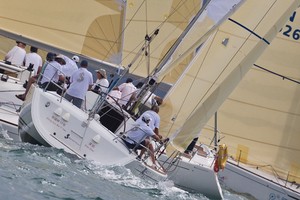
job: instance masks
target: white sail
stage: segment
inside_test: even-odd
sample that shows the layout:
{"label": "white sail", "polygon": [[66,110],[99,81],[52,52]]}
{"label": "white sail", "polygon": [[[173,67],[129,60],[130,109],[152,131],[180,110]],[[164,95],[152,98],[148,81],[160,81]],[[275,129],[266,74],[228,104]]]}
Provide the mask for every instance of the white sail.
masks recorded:
{"label": "white sail", "polygon": [[[124,20],[125,2],[121,0],[113,0],[109,1],[105,0],[92,1],[72,0],[74,1],[62,0],[56,0],[49,2],[34,0],[27,0],[23,1],[13,0],[8,1],[0,0],[1,8],[0,18],[1,30],[1,34],[16,40],[21,40],[28,39],[39,43],[39,45],[35,44],[41,48],[41,44],[71,52],[84,55],[113,63],[119,63],[121,59],[122,37],[122,33]],[[45,46],[43,49],[48,50]]]}
{"label": "white sail", "polygon": [[186,147],[189,143],[199,132],[205,124],[223,102],[230,93],[237,85],[243,76],[267,46],[286,21],[289,16],[299,3],[298,1],[251,1],[245,2],[238,11],[232,16],[230,20],[220,27],[214,38],[211,39],[211,43],[207,44],[189,72],[185,74],[181,81],[168,97],[164,106],[162,107],[161,112],[163,123],[162,127],[165,134],[173,133],[177,130],[178,134],[174,141],[174,144]]}
{"label": "white sail", "polygon": [[[300,10],[298,9],[290,15],[286,24],[276,37],[269,47],[255,63],[238,86],[223,104],[218,111],[218,127],[221,132],[222,142],[227,143],[229,150],[229,154],[235,159],[241,162],[250,164],[254,167],[258,166],[260,169],[274,172],[285,180],[300,182],[300,150],[299,146],[300,136],[299,132],[300,128],[300,110],[299,106],[300,98],[300,89],[299,85],[300,75],[299,67],[300,59],[299,42]],[[203,140],[212,132],[209,126],[214,125],[211,119],[203,132],[204,135]]]}

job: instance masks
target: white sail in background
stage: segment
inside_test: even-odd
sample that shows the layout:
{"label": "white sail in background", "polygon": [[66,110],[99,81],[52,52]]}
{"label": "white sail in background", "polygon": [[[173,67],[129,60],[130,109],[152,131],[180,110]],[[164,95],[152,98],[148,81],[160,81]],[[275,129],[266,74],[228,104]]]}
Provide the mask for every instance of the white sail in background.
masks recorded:
{"label": "white sail in background", "polygon": [[[51,46],[67,51],[88,56],[113,63],[119,63],[121,59],[122,37],[122,33],[124,21],[125,2],[121,0],[113,0],[109,1],[105,0],[89,1],[75,0],[71,1],[65,0],[54,0],[50,2],[46,1],[32,0],[26,0],[22,1],[16,0],[0,0],[1,8],[0,16],[1,34],[10,37],[13,33],[17,39],[23,37]],[[12,46],[6,47],[1,46],[2,53],[4,50],[8,51]]]}
{"label": "white sail in background", "polygon": [[[283,179],[300,183],[300,148],[299,146],[300,136],[299,132],[300,128],[300,72],[299,68],[300,58],[300,9],[298,9],[292,13],[283,29],[279,32],[274,40],[246,75],[239,85],[222,105],[218,111],[218,129],[221,131],[222,143],[228,144],[229,154],[241,162],[248,163],[254,167],[258,166],[260,169],[275,172]],[[212,130],[208,127],[214,124],[212,118],[203,132],[203,142],[209,142],[205,138],[212,134]]]}
{"label": "white sail in background", "polygon": [[190,69],[172,91],[166,100],[160,112],[162,120],[161,131],[166,135],[173,133],[177,130],[178,134],[173,143],[185,148],[190,142],[199,132],[218,108],[237,85],[247,71],[260,55],[283,25],[286,21],[288,17],[295,9],[298,5],[299,1],[271,1],[248,1],[244,3],[236,13],[232,16],[230,21],[228,21],[221,26],[215,35],[202,51],[203,51]]}

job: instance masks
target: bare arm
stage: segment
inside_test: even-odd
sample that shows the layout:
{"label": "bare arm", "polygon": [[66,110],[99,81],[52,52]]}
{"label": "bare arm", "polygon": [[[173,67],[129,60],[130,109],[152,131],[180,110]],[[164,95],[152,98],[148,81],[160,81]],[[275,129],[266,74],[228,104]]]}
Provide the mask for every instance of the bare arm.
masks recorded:
{"label": "bare arm", "polygon": [[93,85],[89,85],[88,90],[89,91],[90,91]]}
{"label": "bare arm", "polygon": [[63,82],[65,78],[63,75],[59,75],[59,80]]}
{"label": "bare arm", "polygon": [[39,66],[37,71],[37,75],[39,75],[41,73],[42,67],[43,66]]}
{"label": "bare arm", "polygon": [[156,135],[151,136],[157,141],[161,141],[162,140],[162,136],[160,135],[154,134]]}

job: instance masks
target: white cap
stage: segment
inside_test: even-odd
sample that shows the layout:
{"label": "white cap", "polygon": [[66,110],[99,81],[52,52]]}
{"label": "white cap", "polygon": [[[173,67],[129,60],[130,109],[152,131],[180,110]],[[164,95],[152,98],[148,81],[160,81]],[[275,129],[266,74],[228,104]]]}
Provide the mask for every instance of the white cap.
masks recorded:
{"label": "white cap", "polygon": [[150,123],[148,122],[152,120],[151,119],[150,115],[146,114],[145,113],[142,117],[142,121],[146,122],[144,123]]}
{"label": "white cap", "polygon": [[79,58],[79,57],[75,55],[72,57],[72,61],[73,60],[77,63],[78,63],[80,59]]}

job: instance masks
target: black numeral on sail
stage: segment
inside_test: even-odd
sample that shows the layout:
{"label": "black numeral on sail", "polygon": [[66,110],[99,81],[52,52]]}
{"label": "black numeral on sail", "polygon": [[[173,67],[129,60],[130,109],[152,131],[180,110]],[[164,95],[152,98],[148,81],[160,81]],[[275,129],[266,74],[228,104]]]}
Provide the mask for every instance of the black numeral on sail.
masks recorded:
{"label": "black numeral on sail", "polygon": [[283,34],[284,35],[288,37],[292,36],[294,40],[299,40],[300,36],[300,29],[295,29],[294,32],[292,26],[288,25],[287,25],[284,27],[288,29],[284,31]]}
{"label": "black numeral on sail", "polygon": [[294,20],[296,15],[296,11],[294,12],[293,13],[290,17],[290,19],[289,17],[290,22],[294,22]]}

